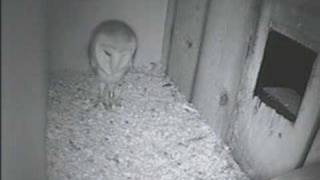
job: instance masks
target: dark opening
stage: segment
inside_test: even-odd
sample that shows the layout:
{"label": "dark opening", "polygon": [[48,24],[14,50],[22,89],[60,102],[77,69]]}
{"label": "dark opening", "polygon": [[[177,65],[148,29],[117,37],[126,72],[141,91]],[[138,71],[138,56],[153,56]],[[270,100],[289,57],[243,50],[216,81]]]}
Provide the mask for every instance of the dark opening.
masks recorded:
{"label": "dark opening", "polygon": [[255,90],[254,95],[259,97],[262,102],[276,110],[276,112],[282,115],[289,120],[293,122],[295,121],[301,104],[312,69],[313,64],[316,58],[317,53],[297,42],[275,31],[270,31],[268,37],[264,53],[263,61],[261,66]]}

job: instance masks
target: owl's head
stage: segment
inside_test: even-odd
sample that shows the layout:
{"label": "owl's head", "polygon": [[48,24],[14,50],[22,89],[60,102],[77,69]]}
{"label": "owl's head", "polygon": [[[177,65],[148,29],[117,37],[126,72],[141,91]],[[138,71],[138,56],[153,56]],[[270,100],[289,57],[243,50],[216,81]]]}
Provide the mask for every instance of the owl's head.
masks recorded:
{"label": "owl's head", "polygon": [[111,71],[120,68],[125,67],[130,64],[133,60],[137,49],[137,39],[136,35],[129,25],[121,21],[115,20],[110,20],[100,23],[95,29],[92,35],[89,50],[89,58],[96,60],[98,66],[104,68],[107,72],[109,68]]}

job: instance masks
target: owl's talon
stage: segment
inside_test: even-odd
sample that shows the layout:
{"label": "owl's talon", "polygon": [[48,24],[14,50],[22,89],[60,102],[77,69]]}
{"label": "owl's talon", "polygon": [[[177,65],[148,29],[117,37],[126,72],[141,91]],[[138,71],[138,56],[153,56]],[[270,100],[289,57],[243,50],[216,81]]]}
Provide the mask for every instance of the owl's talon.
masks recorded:
{"label": "owl's talon", "polygon": [[101,101],[101,99],[99,98],[97,99],[93,102],[93,107],[96,108],[98,107]]}
{"label": "owl's talon", "polygon": [[113,99],[113,102],[114,106],[119,107],[121,107],[121,102],[119,98],[115,98],[117,99]]}
{"label": "owl's talon", "polygon": [[112,104],[110,103],[104,102],[102,103],[105,109],[108,110],[112,109]]}
{"label": "owl's talon", "polygon": [[99,105],[99,103],[94,103],[93,106],[95,108],[97,108]]}

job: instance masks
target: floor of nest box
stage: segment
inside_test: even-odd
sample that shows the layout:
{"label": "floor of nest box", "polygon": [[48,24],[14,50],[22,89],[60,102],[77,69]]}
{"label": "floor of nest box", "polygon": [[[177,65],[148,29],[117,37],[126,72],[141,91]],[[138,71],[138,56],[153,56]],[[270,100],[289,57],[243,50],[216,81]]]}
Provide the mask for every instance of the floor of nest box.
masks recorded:
{"label": "floor of nest box", "polygon": [[98,84],[93,75],[89,73],[83,73],[63,71],[50,76],[47,133],[47,143],[48,175],[50,180],[165,180],[248,180],[247,176],[243,173],[230,155],[230,151],[214,133],[201,117],[196,109],[190,104],[185,99],[178,91],[174,84],[166,76],[139,72],[128,73],[119,89],[121,90],[121,106],[107,112],[102,105],[94,107],[94,103],[98,90]]}

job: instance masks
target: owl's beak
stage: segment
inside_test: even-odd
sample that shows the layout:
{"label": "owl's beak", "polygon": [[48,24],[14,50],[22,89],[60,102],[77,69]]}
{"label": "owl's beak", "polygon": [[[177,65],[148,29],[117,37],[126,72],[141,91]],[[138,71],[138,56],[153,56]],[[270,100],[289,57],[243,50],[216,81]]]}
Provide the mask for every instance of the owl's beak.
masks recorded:
{"label": "owl's beak", "polygon": [[118,69],[120,67],[118,67],[121,60],[121,58],[120,54],[117,53],[113,53],[111,57],[111,69],[114,70]]}

